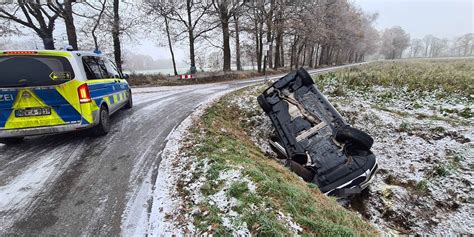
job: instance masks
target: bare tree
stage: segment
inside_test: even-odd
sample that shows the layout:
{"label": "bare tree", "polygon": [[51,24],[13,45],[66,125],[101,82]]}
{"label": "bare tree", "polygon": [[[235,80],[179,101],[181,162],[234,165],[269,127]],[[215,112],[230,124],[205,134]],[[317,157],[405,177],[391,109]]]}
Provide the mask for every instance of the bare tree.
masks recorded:
{"label": "bare tree", "polygon": [[43,43],[45,49],[54,49],[54,42],[53,33],[55,26],[55,21],[60,16],[56,13],[48,11],[47,4],[42,3],[43,1],[38,0],[34,1],[17,1],[19,2],[14,4],[6,3],[0,3],[0,18],[4,19],[10,22],[14,22],[32,30],[40,37]]}
{"label": "bare tree", "polygon": [[170,25],[170,17],[172,16],[173,10],[171,6],[165,2],[163,1],[158,1],[156,2],[149,2],[148,5],[150,8],[150,13],[152,13],[156,14],[160,17],[164,19],[163,20],[165,24],[165,31],[167,39],[169,49],[172,59],[174,74],[176,76],[178,75],[173,47],[171,32]]}
{"label": "bare tree", "polygon": [[[215,12],[219,19],[220,25],[222,30],[223,44],[222,49],[223,47],[223,71],[231,71],[231,60],[230,37],[230,31],[229,27],[231,19],[232,19],[240,7],[239,1],[227,0],[213,0],[212,2]],[[237,28],[239,26],[236,24]]]}
{"label": "bare tree", "polygon": [[410,38],[408,34],[399,26],[396,26],[391,28],[384,31],[382,38],[382,44],[381,53],[388,59],[401,58],[404,50],[409,46]]}
{"label": "bare tree", "polygon": [[66,28],[66,32],[68,40],[69,45],[75,50],[79,49],[78,48],[76,29],[74,22],[73,11],[72,6],[72,2],[75,2],[75,0],[65,0],[62,2],[61,2],[57,0],[53,1],[49,1],[48,4],[49,8],[54,12],[60,17],[64,19],[65,24]]}
{"label": "bare tree", "polygon": [[172,14],[169,19],[180,24],[184,29],[179,35],[183,34],[187,34],[189,44],[190,62],[190,72],[195,74],[196,70],[196,65],[195,44],[197,39],[204,37],[206,33],[215,29],[219,26],[213,22],[208,22],[205,17],[209,14],[209,11],[212,6],[212,2],[202,1],[197,2],[192,0],[186,0],[185,3],[172,8]]}

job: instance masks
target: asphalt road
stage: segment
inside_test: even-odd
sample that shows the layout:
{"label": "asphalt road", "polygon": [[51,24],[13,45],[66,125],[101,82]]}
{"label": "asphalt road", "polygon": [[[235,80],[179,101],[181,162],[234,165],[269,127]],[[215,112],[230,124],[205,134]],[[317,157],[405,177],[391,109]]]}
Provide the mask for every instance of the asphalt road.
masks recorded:
{"label": "asphalt road", "polygon": [[[186,86],[137,88],[133,90],[134,107],[130,110],[121,110],[111,117],[112,129],[106,137],[94,138],[85,132],[46,136],[27,137],[24,143],[14,146],[0,145],[0,234],[58,235],[67,236],[90,235],[120,235],[123,216],[127,204],[137,191],[137,188],[150,172],[152,168],[157,166],[162,159],[161,153],[165,145],[168,134],[201,104],[217,93],[222,93],[254,84],[263,82],[261,77],[253,80]],[[311,73],[319,73],[332,69],[313,70]]]}

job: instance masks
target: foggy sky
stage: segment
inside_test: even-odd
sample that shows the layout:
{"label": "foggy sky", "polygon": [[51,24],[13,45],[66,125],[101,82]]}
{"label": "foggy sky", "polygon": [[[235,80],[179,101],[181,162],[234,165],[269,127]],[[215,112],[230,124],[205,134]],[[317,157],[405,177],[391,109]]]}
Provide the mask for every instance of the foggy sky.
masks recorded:
{"label": "foggy sky", "polygon": [[377,29],[381,30],[395,26],[400,26],[411,35],[412,38],[421,38],[429,33],[441,38],[452,38],[460,36],[467,33],[474,33],[474,20],[473,16],[474,8],[474,0],[353,0],[355,4],[362,8],[365,12],[379,13],[379,17],[375,25]]}

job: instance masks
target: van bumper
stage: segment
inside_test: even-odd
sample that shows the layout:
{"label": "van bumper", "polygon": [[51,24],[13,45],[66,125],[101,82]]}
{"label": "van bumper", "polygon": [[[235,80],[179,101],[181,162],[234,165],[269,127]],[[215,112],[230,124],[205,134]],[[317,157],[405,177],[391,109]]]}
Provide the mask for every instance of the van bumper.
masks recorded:
{"label": "van bumper", "polygon": [[71,125],[64,125],[45,127],[28,128],[18,129],[0,129],[0,138],[7,138],[20,137],[40,135],[53,134],[62,133],[80,130],[89,128],[95,125],[91,124],[87,125],[77,124],[73,124]]}

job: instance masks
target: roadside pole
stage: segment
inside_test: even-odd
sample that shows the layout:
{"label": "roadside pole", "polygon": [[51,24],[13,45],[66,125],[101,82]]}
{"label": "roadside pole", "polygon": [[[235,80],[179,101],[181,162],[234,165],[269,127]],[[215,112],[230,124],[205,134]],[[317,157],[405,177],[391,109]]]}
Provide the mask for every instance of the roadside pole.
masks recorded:
{"label": "roadside pole", "polygon": [[263,46],[264,56],[263,68],[263,72],[265,80],[266,83],[268,80],[267,73],[266,75],[267,59],[270,46],[270,44],[269,43],[265,43]]}

